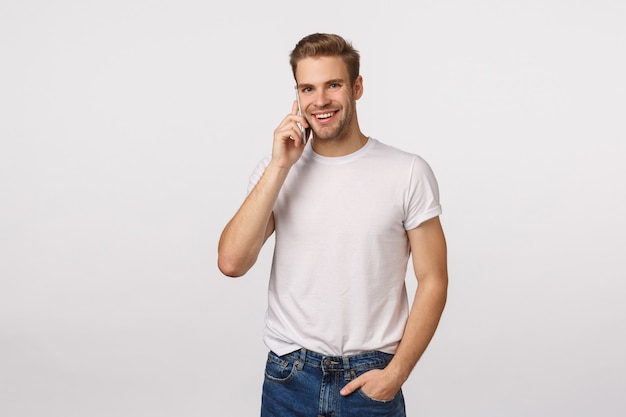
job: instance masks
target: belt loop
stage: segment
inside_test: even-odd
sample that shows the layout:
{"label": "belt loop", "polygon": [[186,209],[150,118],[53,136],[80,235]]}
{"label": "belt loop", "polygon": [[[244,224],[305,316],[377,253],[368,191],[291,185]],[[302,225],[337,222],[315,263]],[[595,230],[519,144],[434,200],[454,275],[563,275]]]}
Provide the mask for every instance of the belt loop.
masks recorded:
{"label": "belt loop", "polygon": [[344,379],[344,380],[349,381],[351,378],[350,361],[350,357],[348,356],[344,356],[343,359]]}
{"label": "belt loop", "polygon": [[306,359],[307,350],[305,348],[301,348],[300,353],[300,357],[298,361],[297,362],[297,368],[300,372],[303,369]]}

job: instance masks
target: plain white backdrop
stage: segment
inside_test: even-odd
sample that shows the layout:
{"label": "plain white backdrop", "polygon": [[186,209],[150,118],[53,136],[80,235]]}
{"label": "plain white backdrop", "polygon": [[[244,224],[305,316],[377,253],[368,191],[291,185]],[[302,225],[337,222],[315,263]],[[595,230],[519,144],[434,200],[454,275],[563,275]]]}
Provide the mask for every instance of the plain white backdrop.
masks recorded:
{"label": "plain white backdrop", "polygon": [[405,387],[409,416],[626,416],[626,265],[626,165],[626,5],[620,0],[346,2],[234,1],[6,1],[0,7],[0,415],[8,417],[258,416],[266,349],[261,340],[272,241],[265,247],[256,266],[243,279],[229,280],[215,267],[218,235],[244,198],[249,175],[257,161],[270,151],[273,129],[290,109],[294,91],[287,55],[300,38],[312,32],[336,32],[350,39],[361,53],[365,93],[357,105],[364,133],[422,156],[431,164],[440,183],[444,224],[449,246],[450,296],[439,330]]}

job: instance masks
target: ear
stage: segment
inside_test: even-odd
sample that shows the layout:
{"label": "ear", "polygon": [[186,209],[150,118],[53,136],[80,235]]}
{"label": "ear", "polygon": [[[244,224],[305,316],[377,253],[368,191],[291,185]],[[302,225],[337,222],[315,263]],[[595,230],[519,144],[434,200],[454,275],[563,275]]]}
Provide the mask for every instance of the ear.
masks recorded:
{"label": "ear", "polygon": [[361,75],[359,75],[356,79],[353,88],[353,99],[356,100],[360,99],[363,94],[363,79]]}

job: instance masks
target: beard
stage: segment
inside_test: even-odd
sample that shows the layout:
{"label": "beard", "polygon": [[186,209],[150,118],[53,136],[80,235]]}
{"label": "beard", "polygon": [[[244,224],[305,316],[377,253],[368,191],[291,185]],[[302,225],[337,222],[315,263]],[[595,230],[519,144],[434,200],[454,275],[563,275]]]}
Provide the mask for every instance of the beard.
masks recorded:
{"label": "beard", "polygon": [[308,123],[312,128],[314,137],[320,140],[327,141],[339,141],[348,137],[351,131],[351,124],[354,114],[354,106],[352,102],[350,105],[342,109],[341,118],[334,120],[331,125],[316,126],[315,124]]}

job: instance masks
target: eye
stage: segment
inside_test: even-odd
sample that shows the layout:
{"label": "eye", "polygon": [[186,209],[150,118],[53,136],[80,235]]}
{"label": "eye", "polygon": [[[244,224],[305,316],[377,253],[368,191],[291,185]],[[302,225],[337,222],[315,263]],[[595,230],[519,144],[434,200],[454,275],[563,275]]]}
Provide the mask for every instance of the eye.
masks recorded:
{"label": "eye", "polygon": [[307,93],[308,93],[312,91],[312,88],[310,87],[306,87],[302,89],[302,92]]}
{"label": "eye", "polygon": [[333,83],[329,85],[330,89],[336,89],[340,87],[340,84],[336,83]]}

